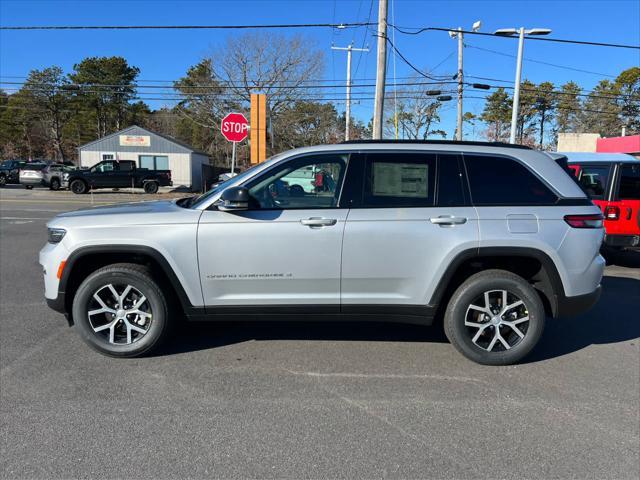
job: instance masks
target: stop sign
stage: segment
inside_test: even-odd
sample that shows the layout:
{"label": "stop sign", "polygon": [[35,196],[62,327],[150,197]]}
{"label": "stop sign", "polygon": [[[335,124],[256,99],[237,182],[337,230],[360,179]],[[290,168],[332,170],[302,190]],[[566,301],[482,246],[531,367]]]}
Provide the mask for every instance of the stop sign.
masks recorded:
{"label": "stop sign", "polygon": [[248,121],[242,113],[228,113],[221,122],[221,132],[229,142],[239,142],[245,139],[248,135],[249,125]]}

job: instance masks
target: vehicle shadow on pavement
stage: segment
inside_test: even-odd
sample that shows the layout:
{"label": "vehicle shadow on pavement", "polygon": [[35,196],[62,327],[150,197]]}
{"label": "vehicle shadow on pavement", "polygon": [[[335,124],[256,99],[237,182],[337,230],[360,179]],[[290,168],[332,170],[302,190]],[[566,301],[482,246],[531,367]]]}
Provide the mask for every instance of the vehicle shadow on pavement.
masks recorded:
{"label": "vehicle shadow on pavement", "polygon": [[640,268],[640,251],[623,251],[619,252],[609,252],[606,256],[607,264],[612,265],[631,268]]}
{"label": "vehicle shadow on pavement", "polygon": [[160,356],[214,348],[250,341],[291,340],[344,341],[416,342],[443,343],[448,342],[440,322],[430,327],[393,323],[336,321],[332,322],[282,321],[243,321],[235,323],[231,322],[209,323],[188,323],[156,354]]}
{"label": "vehicle shadow on pavement", "polygon": [[[158,356],[170,355],[214,348],[250,341],[289,340],[410,342],[439,343],[448,343],[440,321],[429,327],[391,323],[365,322],[351,322],[249,321],[210,323],[190,323],[185,321],[163,349],[157,352]],[[640,338],[640,317],[638,313],[640,302],[640,280],[622,277],[603,277],[603,292],[598,304],[585,314],[573,318],[548,319],[542,339],[534,351],[521,363],[532,363],[566,355],[591,345],[633,341]]]}
{"label": "vehicle shadow on pavement", "polygon": [[538,346],[522,363],[530,363],[566,355],[592,345],[616,343],[631,341],[635,343],[640,337],[640,280],[631,278],[607,276],[602,281],[603,290],[599,302],[589,311],[582,315],[570,318],[548,319],[543,336]]}

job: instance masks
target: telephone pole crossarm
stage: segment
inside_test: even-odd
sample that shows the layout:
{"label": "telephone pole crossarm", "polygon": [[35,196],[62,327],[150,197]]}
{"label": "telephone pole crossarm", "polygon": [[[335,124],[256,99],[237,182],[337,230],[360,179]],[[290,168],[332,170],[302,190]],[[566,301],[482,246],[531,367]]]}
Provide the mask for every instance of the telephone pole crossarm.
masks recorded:
{"label": "telephone pole crossarm", "polygon": [[338,47],[332,46],[331,49],[336,50],[347,51],[347,67],[346,90],[346,108],[345,117],[346,115],[345,124],[345,139],[347,142],[350,138],[350,120],[351,114],[350,110],[351,98],[351,65],[352,53],[353,51],[362,52],[367,52],[370,50],[367,48],[354,48],[351,44],[346,47]]}

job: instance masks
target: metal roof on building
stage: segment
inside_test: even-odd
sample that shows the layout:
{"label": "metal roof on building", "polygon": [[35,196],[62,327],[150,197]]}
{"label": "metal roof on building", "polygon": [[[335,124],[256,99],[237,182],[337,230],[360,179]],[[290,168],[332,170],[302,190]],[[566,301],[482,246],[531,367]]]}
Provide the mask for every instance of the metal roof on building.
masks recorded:
{"label": "metal roof on building", "polygon": [[[195,153],[207,155],[207,153],[196,149],[172,137],[154,132],[142,127],[133,125],[124,129],[78,147],[78,151],[97,151],[108,152],[112,151],[140,153],[150,152],[157,153]],[[150,146],[126,146],[120,145],[119,135],[146,136],[150,136]]]}

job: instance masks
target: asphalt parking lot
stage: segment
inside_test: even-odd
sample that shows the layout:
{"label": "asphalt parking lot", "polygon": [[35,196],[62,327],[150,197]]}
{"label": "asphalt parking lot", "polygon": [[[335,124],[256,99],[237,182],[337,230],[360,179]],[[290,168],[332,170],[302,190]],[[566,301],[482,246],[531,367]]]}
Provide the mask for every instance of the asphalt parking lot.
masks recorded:
{"label": "asphalt parking lot", "polygon": [[0,411],[2,426],[0,456],[1,478],[192,478],[213,477],[236,478],[418,478],[639,478],[640,472],[640,262],[637,256],[623,256],[607,268],[602,299],[592,311],[579,317],[548,322],[540,347],[523,364],[509,367],[485,367],[468,362],[447,343],[440,329],[401,325],[284,323],[197,325],[182,325],[169,347],[155,357],[116,361],[88,349],[61,316],[46,307],[37,253],[46,240],[45,222],[57,213],[97,204],[159,197],[123,192],[78,196],[65,192],[8,188],[0,190]]}

